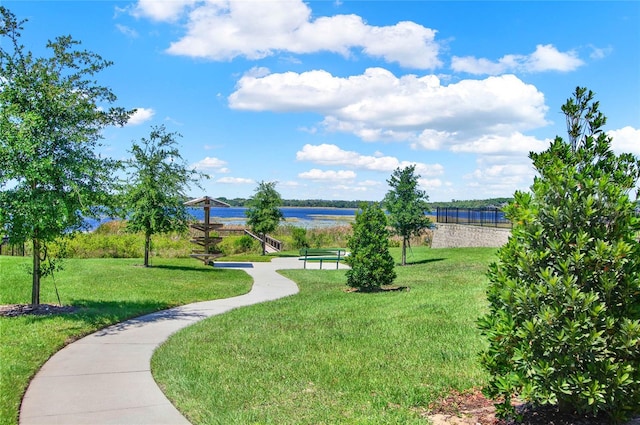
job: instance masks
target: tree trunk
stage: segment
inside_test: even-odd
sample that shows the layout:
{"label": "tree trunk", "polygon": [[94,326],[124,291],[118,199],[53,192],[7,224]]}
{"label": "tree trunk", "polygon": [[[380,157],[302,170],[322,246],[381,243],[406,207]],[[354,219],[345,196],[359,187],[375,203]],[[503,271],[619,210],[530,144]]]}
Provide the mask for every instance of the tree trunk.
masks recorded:
{"label": "tree trunk", "polygon": [[405,237],[403,237],[402,252],[402,256],[401,265],[404,266],[406,265],[406,256],[407,238]]}
{"label": "tree trunk", "polygon": [[262,234],[261,235],[262,253],[262,255],[266,255],[266,234],[264,233]]}
{"label": "tree trunk", "polygon": [[33,245],[33,264],[32,287],[32,298],[31,302],[32,306],[36,306],[40,304],[40,267],[40,252],[41,246],[40,241],[36,238],[32,239]]}
{"label": "tree trunk", "polygon": [[144,267],[149,267],[149,254],[151,246],[151,234],[146,233],[148,234],[145,234],[145,242],[144,263]]}

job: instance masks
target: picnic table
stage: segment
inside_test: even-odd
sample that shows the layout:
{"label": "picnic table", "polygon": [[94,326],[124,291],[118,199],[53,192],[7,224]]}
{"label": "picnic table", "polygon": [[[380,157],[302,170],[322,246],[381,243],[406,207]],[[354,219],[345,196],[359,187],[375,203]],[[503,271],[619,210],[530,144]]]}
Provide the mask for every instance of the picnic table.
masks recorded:
{"label": "picnic table", "polygon": [[347,251],[342,248],[301,248],[299,260],[304,262],[304,266],[305,270],[307,261],[320,261],[320,269],[322,269],[323,262],[327,261],[336,263],[336,269],[338,269],[340,261],[347,255]]}

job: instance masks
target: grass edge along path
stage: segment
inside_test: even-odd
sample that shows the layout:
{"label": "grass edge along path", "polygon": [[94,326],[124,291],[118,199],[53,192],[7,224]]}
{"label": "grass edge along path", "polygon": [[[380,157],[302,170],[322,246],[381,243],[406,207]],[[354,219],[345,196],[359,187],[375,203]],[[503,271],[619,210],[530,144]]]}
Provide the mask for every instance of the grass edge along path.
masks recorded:
{"label": "grass edge along path", "polygon": [[[486,376],[478,364],[477,353],[485,346],[474,322],[486,309],[486,271],[489,263],[494,260],[495,248],[440,249],[414,248],[409,267],[396,267],[398,274],[395,284],[410,287],[409,291],[366,294],[346,292],[344,271],[328,270],[288,270],[281,273],[298,283],[301,293],[291,297],[236,310],[203,321],[174,335],[156,351],[152,359],[152,374],[167,396],[193,424],[259,424],[426,423],[421,415],[432,401],[452,389],[461,390],[484,384]],[[399,257],[399,249],[392,249],[394,256]]]}
{"label": "grass edge along path", "polygon": [[[55,279],[63,304],[79,307],[75,313],[40,316],[0,317],[0,425],[16,425],[21,400],[30,380],[50,356],[69,343],[112,324],[153,312],[193,302],[225,298],[247,293],[252,285],[252,279],[244,272],[236,270],[214,269],[191,259],[154,260],[153,268],[140,267],[141,259],[67,259],[64,270],[56,274]],[[0,304],[18,304],[30,301],[30,276],[25,272],[30,262],[29,258],[0,256]],[[58,304],[52,279],[44,279],[41,297],[43,303]]]}

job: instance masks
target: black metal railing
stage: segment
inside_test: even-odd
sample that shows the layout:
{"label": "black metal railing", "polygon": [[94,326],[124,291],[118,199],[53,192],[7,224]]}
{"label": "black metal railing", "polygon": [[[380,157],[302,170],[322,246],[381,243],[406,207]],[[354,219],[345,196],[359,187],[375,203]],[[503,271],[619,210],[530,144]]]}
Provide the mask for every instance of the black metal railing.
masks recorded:
{"label": "black metal railing", "polygon": [[512,227],[512,223],[507,219],[502,211],[498,208],[446,208],[438,207],[436,211],[436,223],[448,223],[470,225],[493,227],[501,227],[508,228]]}

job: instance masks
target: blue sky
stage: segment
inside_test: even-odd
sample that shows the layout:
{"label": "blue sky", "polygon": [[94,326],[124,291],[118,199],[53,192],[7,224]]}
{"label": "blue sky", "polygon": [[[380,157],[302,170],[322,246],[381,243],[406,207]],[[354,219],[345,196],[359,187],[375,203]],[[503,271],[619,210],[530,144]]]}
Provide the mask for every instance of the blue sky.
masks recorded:
{"label": "blue sky", "polygon": [[296,1],[210,0],[62,1],[0,0],[20,19],[28,19],[23,32],[23,45],[42,57],[47,39],[70,34],[84,47],[115,63],[98,76],[98,82],[111,88],[118,97],[116,105],[139,110],[124,128],[106,128],[101,153],[126,160],[132,142],[148,135],[153,125],[165,125],[168,131],[180,133],[181,154],[187,163],[212,177],[188,192],[193,196],[250,197],[259,181],[278,181],[276,188],[285,199],[315,199],[380,200],[389,189],[387,181],[394,169],[414,163],[431,201],[507,197],[530,186],[535,175],[527,153],[544,150],[556,135],[566,136],[566,126],[560,107],[578,85],[594,90],[616,150],[640,154],[640,1],[525,1]]}

